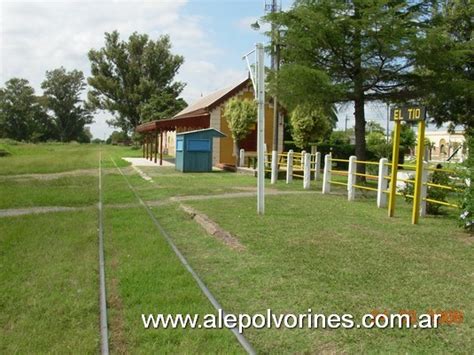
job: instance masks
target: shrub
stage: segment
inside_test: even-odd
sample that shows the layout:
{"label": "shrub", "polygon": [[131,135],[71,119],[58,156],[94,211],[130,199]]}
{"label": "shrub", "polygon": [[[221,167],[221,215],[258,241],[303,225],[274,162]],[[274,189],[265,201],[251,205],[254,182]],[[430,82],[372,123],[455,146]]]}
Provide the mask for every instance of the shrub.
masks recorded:
{"label": "shrub", "polygon": [[[427,198],[443,202],[447,202],[447,197],[450,190],[433,187],[427,187]],[[449,175],[444,172],[436,171],[428,177],[428,182],[435,184],[450,186]],[[414,183],[407,183],[404,188],[400,190],[404,197],[407,202],[412,202],[412,198],[407,196],[414,196]],[[430,202],[427,202],[426,210],[427,214],[436,215],[442,214],[442,205]],[[415,179],[415,175],[410,175],[408,179],[413,180]]]}
{"label": "shrub", "polygon": [[460,223],[462,227],[471,232],[473,232],[474,226],[474,186],[472,180],[472,173],[474,169],[474,159],[473,155],[474,147],[474,138],[471,134],[471,136],[467,136],[467,145],[469,149],[468,158],[465,162],[466,170],[465,168],[461,174],[461,176],[465,182],[465,186],[461,193],[461,200],[459,204],[460,208]]}
{"label": "shrub", "polygon": [[0,157],[10,156],[11,155],[11,151],[10,153],[6,148],[0,147]]}

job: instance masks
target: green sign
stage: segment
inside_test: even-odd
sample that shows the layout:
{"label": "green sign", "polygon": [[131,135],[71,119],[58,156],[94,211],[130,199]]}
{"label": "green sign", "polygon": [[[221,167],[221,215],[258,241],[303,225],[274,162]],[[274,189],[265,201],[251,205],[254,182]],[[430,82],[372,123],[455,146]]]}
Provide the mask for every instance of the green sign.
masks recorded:
{"label": "green sign", "polygon": [[426,114],[426,108],[423,106],[404,106],[402,107],[396,107],[391,109],[390,116],[390,121],[405,121],[412,122],[425,120]]}

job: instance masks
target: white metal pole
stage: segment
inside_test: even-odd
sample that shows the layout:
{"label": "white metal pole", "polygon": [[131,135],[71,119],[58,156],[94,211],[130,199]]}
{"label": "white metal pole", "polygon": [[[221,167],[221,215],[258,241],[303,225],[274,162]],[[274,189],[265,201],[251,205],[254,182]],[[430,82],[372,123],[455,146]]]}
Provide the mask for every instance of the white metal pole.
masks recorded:
{"label": "white metal pole", "polygon": [[264,140],[265,106],[265,99],[264,56],[264,49],[263,44],[259,43],[256,45],[257,59],[256,67],[257,75],[257,100],[258,104],[257,131],[257,149],[258,161],[257,184],[257,213],[264,215],[264,199],[265,171]]}

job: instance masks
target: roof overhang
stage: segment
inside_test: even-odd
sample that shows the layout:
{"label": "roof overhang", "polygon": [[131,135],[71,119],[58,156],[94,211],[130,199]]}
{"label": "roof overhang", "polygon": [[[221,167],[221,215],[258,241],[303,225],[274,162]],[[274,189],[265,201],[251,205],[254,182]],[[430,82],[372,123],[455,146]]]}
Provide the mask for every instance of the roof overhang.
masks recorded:
{"label": "roof overhang", "polygon": [[205,113],[196,115],[177,118],[165,119],[161,120],[157,120],[145,123],[136,127],[136,132],[141,133],[148,133],[156,131],[174,131],[178,128],[191,128],[195,129],[208,128],[210,125],[210,113]]}

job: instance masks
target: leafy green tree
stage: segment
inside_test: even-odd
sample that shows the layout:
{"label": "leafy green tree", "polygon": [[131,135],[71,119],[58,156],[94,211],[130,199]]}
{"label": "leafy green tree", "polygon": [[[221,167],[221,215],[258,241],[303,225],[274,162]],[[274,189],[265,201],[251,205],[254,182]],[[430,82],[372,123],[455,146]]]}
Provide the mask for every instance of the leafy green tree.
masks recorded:
{"label": "leafy green tree", "polygon": [[[425,1],[381,0],[364,1],[360,0],[345,1],[323,0],[297,0],[290,10],[267,16],[268,20],[280,26],[283,30],[281,36],[282,54],[282,64],[277,83],[273,85],[283,103],[330,103],[353,102],[355,110],[355,124],[356,154],[360,160],[366,160],[365,121],[364,103],[376,100],[382,101],[410,99],[415,96],[414,83],[416,78],[412,72],[414,61],[414,43],[424,21]],[[358,171],[363,172],[364,164],[358,164]]]}
{"label": "leafy green tree", "polygon": [[113,131],[112,133],[106,141],[107,144],[118,145],[127,145],[131,142],[131,138],[128,136],[126,132],[122,131]]}
{"label": "leafy green tree", "polygon": [[353,134],[352,130],[348,130],[346,131],[333,131],[329,137],[329,144],[332,145],[337,145],[350,144],[350,137],[352,132]]}
{"label": "leafy green tree", "polygon": [[369,132],[366,138],[367,144],[367,149],[371,152],[378,158],[386,158],[390,156],[391,150],[391,145],[387,141],[386,137],[383,132],[375,131]]}
{"label": "leafy green tree", "polygon": [[401,124],[400,137],[400,147],[405,150],[406,154],[410,149],[414,149],[416,145],[417,138],[415,133],[412,128],[409,124]]}
{"label": "leafy green tree", "polygon": [[332,127],[331,122],[324,109],[308,105],[299,105],[291,112],[290,121],[292,129],[292,136],[295,143],[299,148],[303,148],[311,142],[314,142],[322,139],[326,137],[331,133]]}
{"label": "leafy green tree", "polygon": [[[399,159],[399,163],[402,164],[404,163],[404,156],[410,152],[410,149],[414,149],[416,145],[417,139],[416,135],[412,128],[409,124],[402,123],[400,130],[400,142],[399,149],[400,147]],[[392,133],[392,143],[393,141],[393,131]]]}
{"label": "leafy green tree", "polygon": [[42,82],[41,87],[43,88],[46,99],[46,106],[51,111],[57,137],[60,141],[65,142],[73,140],[78,140],[83,133],[85,125],[93,122],[91,112],[85,105],[80,95],[86,86],[83,73],[77,70],[67,72],[65,68],[64,67],[46,72],[46,79]]}
{"label": "leafy green tree", "polygon": [[239,144],[250,132],[252,124],[256,123],[257,113],[257,106],[255,101],[249,99],[231,98],[226,104],[224,110],[224,117],[225,117],[229,128],[231,132],[234,145],[234,154],[236,161],[236,167],[239,166],[239,152],[240,148]]}
{"label": "leafy green tree", "polygon": [[366,132],[372,133],[376,133],[375,132],[384,134],[385,130],[378,122],[369,120],[371,121],[369,121],[366,122]]}
{"label": "leafy green tree", "polygon": [[169,118],[186,106],[184,100],[178,98],[184,87],[184,83],[173,81],[184,60],[182,56],[171,54],[171,41],[168,36],[161,36],[155,41],[151,40],[147,35],[134,33],[129,37],[128,42],[120,40],[119,32],[105,33],[105,46],[99,50],[91,49],[88,54],[91,64],[91,76],[87,81],[92,88],[87,96],[91,107],[110,111],[114,116],[108,123],[125,131],[129,132],[141,123],[155,119]]}
{"label": "leafy green tree", "polygon": [[21,141],[33,141],[40,140],[46,135],[49,124],[49,118],[42,106],[39,98],[35,96],[34,89],[31,87],[26,79],[12,78],[5,83],[5,87],[0,90],[0,137],[9,138]]}
{"label": "leafy green tree", "polygon": [[91,132],[89,127],[84,127],[83,131],[81,132],[77,138],[77,141],[80,143],[91,143],[93,136]]}
{"label": "leafy green tree", "polygon": [[474,44],[472,38],[473,31],[474,3],[469,0],[444,0],[442,1],[433,1],[431,23],[426,32],[426,40],[420,42],[417,53],[417,72],[423,77],[422,86],[424,101],[428,108],[431,117],[439,125],[445,122],[449,122],[453,125],[461,125],[472,134],[474,130]]}

